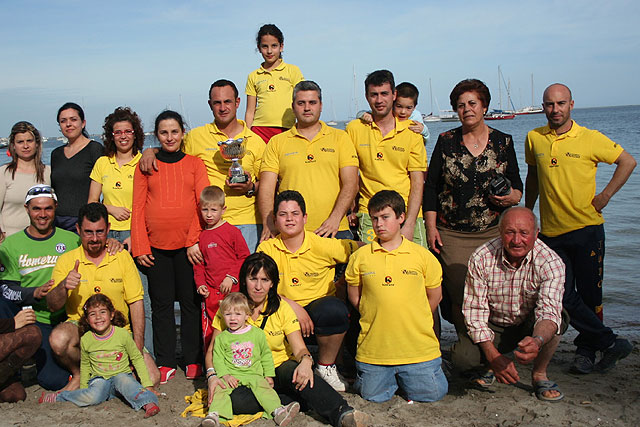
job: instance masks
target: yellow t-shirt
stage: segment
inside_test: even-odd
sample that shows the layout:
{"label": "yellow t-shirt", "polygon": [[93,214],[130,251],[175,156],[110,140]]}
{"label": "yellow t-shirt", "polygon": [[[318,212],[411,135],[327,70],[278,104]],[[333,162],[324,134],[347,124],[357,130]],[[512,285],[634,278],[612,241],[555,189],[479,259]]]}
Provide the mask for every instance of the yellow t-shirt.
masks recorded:
{"label": "yellow t-shirt", "polygon": [[[132,209],[133,185],[133,175],[142,155],[139,151],[131,160],[120,167],[117,162],[115,156],[108,157],[104,156],[100,157],[96,162],[90,175],[92,180],[102,184],[103,204]],[[114,230],[122,231],[131,229],[131,218],[120,222],[110,215],[109,220],[111,229]]]}
{"label": "yellow t-shirt", "polygon": [[403,238],[401,245],[393,251],[388,251],[381,247],[377,241],[358,250],[351,256],[346,272],[346,279],[349,286],[362,286],[362,292],[359,306],[361,331],[358,340],[356,360],[365,363],[380,365],[389,365],[419,363],[432,360],[440,356],[439,342],[433,330],[433,321],[426,290],[439,287],[442,280],[442,270],[438,260],[426,249]]}
{"label": "yellow t-shirt", "polygon": [[294,86],[304,79],[300,69],[294,65],[282,62],[275,69],[268,71],[261,67],[249,74],[245,90],[246,95],[257,97],[256,109],[252,126],[263,126],[291,128],[295,122],[295,117],[292,110],[292,94]]}
{"label": "yellow t-shirt", "polygon": [[336,291],[333,280],[335,275],[335,265],[347,263],[350,255],[359,247],[355,241],[320,237],[306,230],[303,245],[294,253],[290,252],[286,247],[280,236],[264,241],[258,246],[257,251],[265,253],[273,258],[278,266],[280,277],[280,282],[278,286],[278,293],[283,296],[292,300],[304,307],[313,301],[326,296],[334,296]]}
{"label": "yellow t-shirt", "polygon": [[[267,340],[268,345],[271,350],[274,362],[274,366],[277,367],[286,361],[294,358],[286,336],[291,333],[300,330],[299,322],[291,306],[286,301],[281,300],[280,305],[277,311],[269,316],[265,325],[264,330]],[[221,331],[226,330],[226,326],[222,314],[219,309],[212,322],[212,327]],[[249,318],[246,322],[257,328],[261,328],[264,317],[261,313],[256,320]],[[263,309],[266,307],[266,300]]]}
{"label": "yellow t-shirt", "polygon": [[[306,229],[310,231],[316,230],[329,216],[333,209],[341,188],[339,172],[341,168],[348,166],[358,167],[358,158],[352,143],[347,133],[341,130],[330,127],[321,121],[322,128],[315,137],[310,141],[299,133],[295,126],[288,131],[273,137],[265,149],[260,172],[269,171],[279,175],[279,191],[295,190],[301,193],[305,200],[308,214]],[[340,231],[350,229],[345,215],[340,224]]]}
{"label": "yellow t-shirt", "polygon": [[[382,190],[396,190],[403,198],[407,205],[410,189],[409,171],[427,171],[427,160],[425,147],[421,135],[414,132],[407,128],[412,124],[410,120],[400,121],[396,118],[396,128],[383,137],[379,127],[374,122],[367,124],[358,119],[352,121],[347,125],[346,130],[354,143],[359,160],[360,172],[360,191],[359,212],[368,213],[367,205],[372,196]],[[418,217],[422,217],[421,209]]]}
{"label": "yellow t-shirt", "polygon": [[126,250],[119,252],[112,256],[107,253],[98,266],[86,258],[84,250],[81,246],[73,250],[62,254],[58,259],[52,274],[55,288],[63,280],[74,267],[76,259],[80,261],[78,272],[81,276],[80,284],[72,291],[68,291],[68,296],[65,304],[67,315],[70,320],[78,321],[83,313],[82,308],[86,300],[91,296],[97,293],[102,293],[111,299],[115,309],[123,313],[128,322],[125,328],[129,329],[129,304],[142,300],[144,294],[139,274],[132,258]]}
{"label": "yellow t-shirt", "polygon": [[[255,197],[248,197],[244,194],[230,188],[225,184],[232,161],[225,160],[219,152],[218,142],[230,139],[213,122],[191,130],[184,138],[184,152],[200,158],[206,166],[210,184],[218,186],[224,190],[227,209],[224,215],[224,219],[233,225],[262,224]],[[243,121],[238,120],[244,128],[239,134],[234,136],[233,139],[244,138],[246,145],[246,152],[240,163],[245,172],[250,175],[254,182],[258,179],[261,161],[265,147],[264,141],[249,129]]]}
{"label": "yellow t-shirt", "polygon": [[525,143],[525,157],[527,165],[536,166],[537,171],[540,201],[541,231],[544,235],[552,237],[592,225],[598,225],[605,222],[601,213],[597,212],[591,203],[595,195],[597,166],[599,162],[614,163],[623,151],[622,147],[599,132],[582,127],[573,121],[570,131],[558,136],[548,125],[533,130],[528,133]]}

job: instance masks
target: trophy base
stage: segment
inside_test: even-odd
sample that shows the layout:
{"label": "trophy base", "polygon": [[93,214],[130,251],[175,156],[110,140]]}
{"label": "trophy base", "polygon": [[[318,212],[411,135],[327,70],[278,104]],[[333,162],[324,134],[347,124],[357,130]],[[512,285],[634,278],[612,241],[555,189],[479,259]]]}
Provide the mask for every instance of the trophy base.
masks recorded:
{"label": "trophy base", "polygon": [[249,179],[247,175],[245,174],[241,175],[236,175],[228,177],[228,179],[229,183],[233,184],[237,184],[238,183],[242,184],[246,183]]}

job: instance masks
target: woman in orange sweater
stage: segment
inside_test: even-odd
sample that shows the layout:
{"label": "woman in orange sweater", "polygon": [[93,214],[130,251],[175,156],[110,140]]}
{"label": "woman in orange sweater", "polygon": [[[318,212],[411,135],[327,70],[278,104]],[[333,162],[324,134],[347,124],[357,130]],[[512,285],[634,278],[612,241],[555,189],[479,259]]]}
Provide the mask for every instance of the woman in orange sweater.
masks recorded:
{"label": "woman in orange sweater", "polygon": [[175,297],[180,304],[181,318],[181,339],[187,378],[192,379],[201,375],[200,322],[200,305],[194,282],[193,270],[190,261],[200,252],[197,246],[200,229],[198,205],[200,193],[209,183],[205,166],[199,158],[184,154],[181,149],[185,129],[181,114],[168,110],[161,113],[155,120],[155,135],[162,147],[157,154],[158,170],[150,175],[143,175],[139,168],[135,169],[132,216],[132,254],[140,265],[147,269],[152,310],[153,337],[156,360],[161,373],[161,384],[165,383],[175,375],[177,365],[175,353],[176,343],[174,304]]}

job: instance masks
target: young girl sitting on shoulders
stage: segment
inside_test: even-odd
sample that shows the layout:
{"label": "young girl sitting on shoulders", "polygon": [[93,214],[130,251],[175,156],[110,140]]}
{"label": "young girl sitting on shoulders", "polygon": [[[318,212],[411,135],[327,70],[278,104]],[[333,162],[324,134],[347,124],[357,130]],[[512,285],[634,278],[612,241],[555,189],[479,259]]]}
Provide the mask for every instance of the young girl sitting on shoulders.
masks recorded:
{"label": "young girl sitting on shoulders", "polygon": [[[123,314],[115,309],[110,299],[103,294],[95,294],[86,301],[83,307],[83,315],[80,321],[80,326],[82,335],[80,343],[81,350],[80,389],[55,393],[42,393],[39,403],[70,401],[81,407],[95,405],[120,395],[137,411],[142,407],[145,411],[145,419],[159,413],[158,401],[142,355],[129,332],[123,328],[126,322]],[[134,367],[140,378],[142,385],[135,379],[130,368],[130,362]]]}
{"label": "young girl sitting on shoulders", "polygon": [[239,385],[248,386],[264,410],[264,418],[273,418],[278,426],[287,426],[299,411],[300,405],[295,401],[283,407],[277,392],[272,388],[275,371],[273,359],[264,331],[246,323],[252,312],[245,294],[235,292],[228,295],[221,301],[219,310],[223,315],[227,329],[214,337],[213,362],[216,372],[207,372],[207,379],[212,375],[216,375],[227,383],[227,389],[217,388],[210,400],[209,413],[200,426],[220,427],[219,417],[228,420],[233,418],[232,404],[230,394]]}
{"label": "young girl sitting on shoulders", "polygon": [[283,34],[278,27],[272,24],[265,24],[260,28],[256,38],[257,46],[264,60],[260,68],[252,72],[248,77],[246,86],[247,102],[245,117],[246,125],[267,143],[271,137],[291,128],[296,121],[291,107],[293,89],[297,83],[305,79],[297,66],[283,62],[282,53],[284,46],[284,39]]}

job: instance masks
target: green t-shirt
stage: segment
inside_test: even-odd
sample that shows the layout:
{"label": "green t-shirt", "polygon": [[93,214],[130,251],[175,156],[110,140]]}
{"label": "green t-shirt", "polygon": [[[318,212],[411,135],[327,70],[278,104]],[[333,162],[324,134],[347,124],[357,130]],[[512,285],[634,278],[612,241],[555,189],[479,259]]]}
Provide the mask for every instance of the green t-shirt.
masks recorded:
{"label": "green t-shirt", "polygon": [[221,377],[227,374],[231,374],[240,381],[255,375],[263,377],[275,377],[275,371],[273,359],[264,331],[251,325],[249,330],[243,333],[234,334],[227,330],[220,333],[215,340],[213,354],[213,361],[218,376]]}
{"label": "green t-shirt", "polygon": [[[69,250],[77,248],[80,244],[79,236],[66,230],[55,228],[50,236],[43,238],[35,238],[29,235],[23,230],[7,237],[5,241],[0,245],[0,280],[20,282],[21,286],[27,288],[42,286],[51,279],[53,269],[59,256]],[[65,317],[65,307],[55,312],[50,312],[47,307],[45,297],[33,305],[37,321],[46,324],[55,324]]]}

